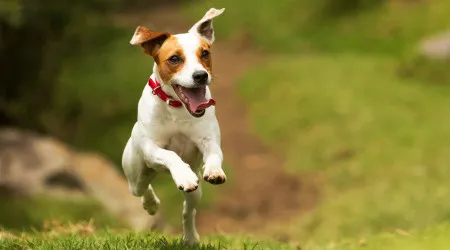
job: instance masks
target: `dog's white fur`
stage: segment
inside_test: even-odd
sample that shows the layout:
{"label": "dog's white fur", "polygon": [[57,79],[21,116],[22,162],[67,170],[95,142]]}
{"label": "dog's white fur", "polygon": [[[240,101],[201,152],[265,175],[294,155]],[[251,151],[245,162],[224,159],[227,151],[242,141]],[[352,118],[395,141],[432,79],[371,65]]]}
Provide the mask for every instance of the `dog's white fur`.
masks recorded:
{"label": "dog's white fur", "polygon": [[[221,149],[221,142],[219,126],[215,114],[214,106],[209,107],[201,118],[192,117],[185,108],[175,108],[168,105],[152,93],[152,89],[146,84],[138,105],[138,118],[132,130],[131,135],[123,152],[122,165],[129,184],[130,192],[135,196],[140,197],[144,208],[152,215],[156,213],[160,202],[152,189],[151,182],[157,173],[169,171],[177,187],[184,191],[185,200],[183,206],[183,239],[188,243],[195,243],[200,240],[195,225],[196,207],[202,195],[200,179],[200,167],[203,161],[203,178],[213,184],[220,179],[225,181],[226,177],[222,167],[223,155]],[[196,55],[202,36],[197,29],[203,22],[209,22],[212,30],[212,18],[221,14],[223,10],[210,9],[201,20],[196,23],[187,33],[175,35],[184,52],[186,59],[182,69],[173,77],[173,81],[185,87],[189,87],[193,84],[192,75],[194,71],[204,69]],[[157,66],[155,62],[151,78],[161,83],[163,90],[175,99],[179,100],[169,82],[164,84],[158,73]],[[206,87],[206,95],[207,99],[211,98],[210,88]],[[211,44],[214,40],[214,34],[207,39]],[[211,81],[210,74],[207,81]],[[134,36],[132,42],[137,40]]]}

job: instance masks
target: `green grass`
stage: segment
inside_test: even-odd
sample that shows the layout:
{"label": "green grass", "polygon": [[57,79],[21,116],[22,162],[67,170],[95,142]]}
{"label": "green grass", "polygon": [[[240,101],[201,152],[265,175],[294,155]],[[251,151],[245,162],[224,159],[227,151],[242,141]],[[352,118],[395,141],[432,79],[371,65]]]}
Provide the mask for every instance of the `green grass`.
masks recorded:
{"label": "green grass", "polygon": [[300,55],[294,60],[292,56],[273,58],[270,63],[257,68],[243,78],[240,91],[249,104],[254,126],[265,142],[286,156],[289,171],[318,173],[324,180],[322,201],[314,211],[288,226],[288,231],[308,238],[329,240],[373,234],[391,228],[422,228],[437,222],[450,220],[450,188],[447,184],[449,179],[450,146],[445,139],[450,137],[450,118],[444,115],[449,104],[450,87],[443,85],[431,85],[424,82],[398,77],[396,61],[388,57],[363,56],[352,54],[335,54],[331,55]]}
{"label": "green grass", "polygon": [[139,249],[202,249],[206,250],[213,249],[246,249],[250,250],[255,249],[295,249],[292,245],[268,241],[260,241],[243,237],[233,237],[213,236],[202,239],[202,243],[198,245],[190,247],[185,245],[181,240],[179,236],[173,236],[169,237],[160,235],[155,233],[121,233],[105,231],[86,236],[79,233],[71,233],[54,237],[38,234],[22,236],[21,238],[0,240],[0,249],[67,249]]}
{"label": "green grass", "polygon": [[359,238],[342,240],[319,245],[311,243],[304,249],[313,250],[355,250],[359,249],[370,250],[427,250],[431,249],[436,250],[442,250],[447,249],[450,243],[450,239],[448,237],[450,230],[449,224],[440,224],[421,231],[416,230],[408,232],[402,231],[387,233],[383,233],[366,238]]}
{"label": "green grass", "polygon": [[89,198],[79,197],[73,197],[69,200],[65,198],[46,197],[41,195],[31,198],[8,198],[2,197],[0,201],[0,227],[15,231],[42,230],[42,226],[47,222],[52,220],[64,223],[86,220],[87,221],[92,219],[95,225],[99,227],[121,227],[124,225],[119,218],[115,218],[110,214],[99,204],[95,201]]}
{"label": "green grass", "polygon": [[293,243],[285,243],[248,237],[236,236],[212,236],[202,237],[202,243],[191,247],[183,244],[179,235],[171,236],[165,236],[157,233],[145,232],[139,233],[107,230],[93,231],[88,224],[69,225],[71,226],[51,230],[44,232],[36,232],[12,236],[0,231],[0,249],[114,249],[209,249],[272,249],[339,250],[355,250],[359,249],[374,250],[426,250],[431,249],[435,250],[448,249],[450,228],[449,224],[442,224],[419,231],[412,231],[408,232],[402,231],[380,234],[366,238],[342,239],[338,241],[317,244],[313,242],[305,244]]}

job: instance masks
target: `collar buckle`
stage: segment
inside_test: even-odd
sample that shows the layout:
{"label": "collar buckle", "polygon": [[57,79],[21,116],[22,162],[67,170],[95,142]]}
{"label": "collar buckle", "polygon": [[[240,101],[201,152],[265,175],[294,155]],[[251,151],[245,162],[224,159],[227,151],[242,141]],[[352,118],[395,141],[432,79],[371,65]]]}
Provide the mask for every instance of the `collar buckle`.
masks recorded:
{"label": "collar buckle", "polygon": [[161,85],[160,85],[156,86],[156,87],[152,89],[152,94],[155,95],[156,95],[156,92],[155,91],[161,88]]}
{"label": "collar buckle", "polygon": [[181,102],[174,99],[169,95],[164,92],[160,84],[156,81],[149,77],[148,84],[152,90],[152,94],[157,96],[164,102],[168,105],[174,107],[181,107],[182,105],[182,103]]}

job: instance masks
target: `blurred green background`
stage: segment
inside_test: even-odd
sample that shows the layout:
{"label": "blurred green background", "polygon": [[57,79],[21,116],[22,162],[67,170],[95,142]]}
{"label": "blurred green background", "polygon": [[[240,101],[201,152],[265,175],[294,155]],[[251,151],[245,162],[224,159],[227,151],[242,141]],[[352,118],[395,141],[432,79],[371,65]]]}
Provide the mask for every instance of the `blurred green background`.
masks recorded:
{"label": "blurred green background", "polygon": [[[236,61],[241,49],[264,58],[263,62],[250,66],[240,77],[236,90],[247,106],[251,128],[270,150],[286,159],[284,171],[291,175],[312,174],[320,179],[320,196],[315,207],[306,213],[300,213],[288,222],[274,225],[265,235],[272,235],[280,232],[302,242],[326,242],[350,238],[369,237],[399,228],[406,230],[424,230],[433,225],[439,229],[425,232],[448,232],[446,225],[450,220],[450,142],[450,120],[449,116],[450,98],[450,57],[441,61],[421,54],[419,49],[421,40],[450,29],[450,2],[434,0],[403,1],[399,0],[377,0],[259,1],[216,0],[212,1],[174,1],[167,7],[176,6],[181,19],[194,24],[209,7],[226,8],[226,12],[215,23],[217,40],[224,46],[236,48]],[[0,124],[30,129],[59,138],[79,149],[103,153],[120,166],[122,151],[136,117],[137,102],[152,67],[152,60],[128,44],[135,27],[119,22],[116,15],[130,16],[154,8],[163,8],[155,1],[85,0],[73,2],[31,1],[14,0],[0,3],[0,83]],[[214,202],[212,194],[205,198],[205,209]],[[167,182],[161,181],[162,190],[174,189]],[[239,168],[231,166],[232,175],[239,175]],[[179,213],[169,201],[167,208]],[[165,190],[162,195],[178,195]],[[176,223],[179,219],[167,216]]]}

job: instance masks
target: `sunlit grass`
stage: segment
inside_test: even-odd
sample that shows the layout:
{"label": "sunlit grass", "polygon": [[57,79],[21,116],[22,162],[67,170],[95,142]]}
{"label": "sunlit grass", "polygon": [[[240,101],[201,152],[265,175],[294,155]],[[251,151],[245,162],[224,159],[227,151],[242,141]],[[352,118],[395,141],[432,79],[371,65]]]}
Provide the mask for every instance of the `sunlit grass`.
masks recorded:
{"label": "sunlit grass", "polygon": [[111,230],[103,230],[97,231],[88,224],[82,223],[54,228],[52,228],[47,231],[37,233],[15,234],[0,231],[0,249],[100,249],[192,249],[258,249],[296,249],[296,246],[288,244],[246,237],[234,236],[212,236],[203,238],[199,245],[189,246],[182,242],[181,236],[177,235],[173,236],[162,235],[154,232],[135,232]]}
{"label": "sunlit grass", "polygon": [[304,55],[274,58],[271,62],[250,72],[242,81],[241,92],[248,102],[253,119],[254,127],[268,145],[287,157],[288,171],[306,172],[317,171],[324,180],[324,196],[318,208],[281,229],[307,238],[328,240],[372,234],[393,228],[419,228],[450,219],[450,188],[447,184],[449,179],[450,146],[445,138],[450,138],[450,117],[445,115],[449,102],[450,87],[445,85],[432,85],[416,80],[400,78],[397,74],[395,60],[385,57],[361,56],[349,54],[332,55]]}
{"label": "sunlit grass", "polygon": [[309,250],[354,250],[358,249],[377,250],[430,250],[442,250],[447,249],[450,242],[448,235],[450,228],[447,224],[442,224],[428,228],[422,231],[415,230],[411,231],[398,230],[369,237],[349,239],[342,239],[319,244],[314,242],[304,243],[286,243],[258,238],[228,235],[202,237],[200,245],[188,246],[183,243],[179,234],[170,236],[152,232],[134,232],[115,230],[97,230],[90,223],[79,223],[77,224],[55,224],[41,232],[15,234],[0,230],[0,249],[101,249],[200,249],[233,249],[254,250],[265,249],[296,250],[300,249]]}

